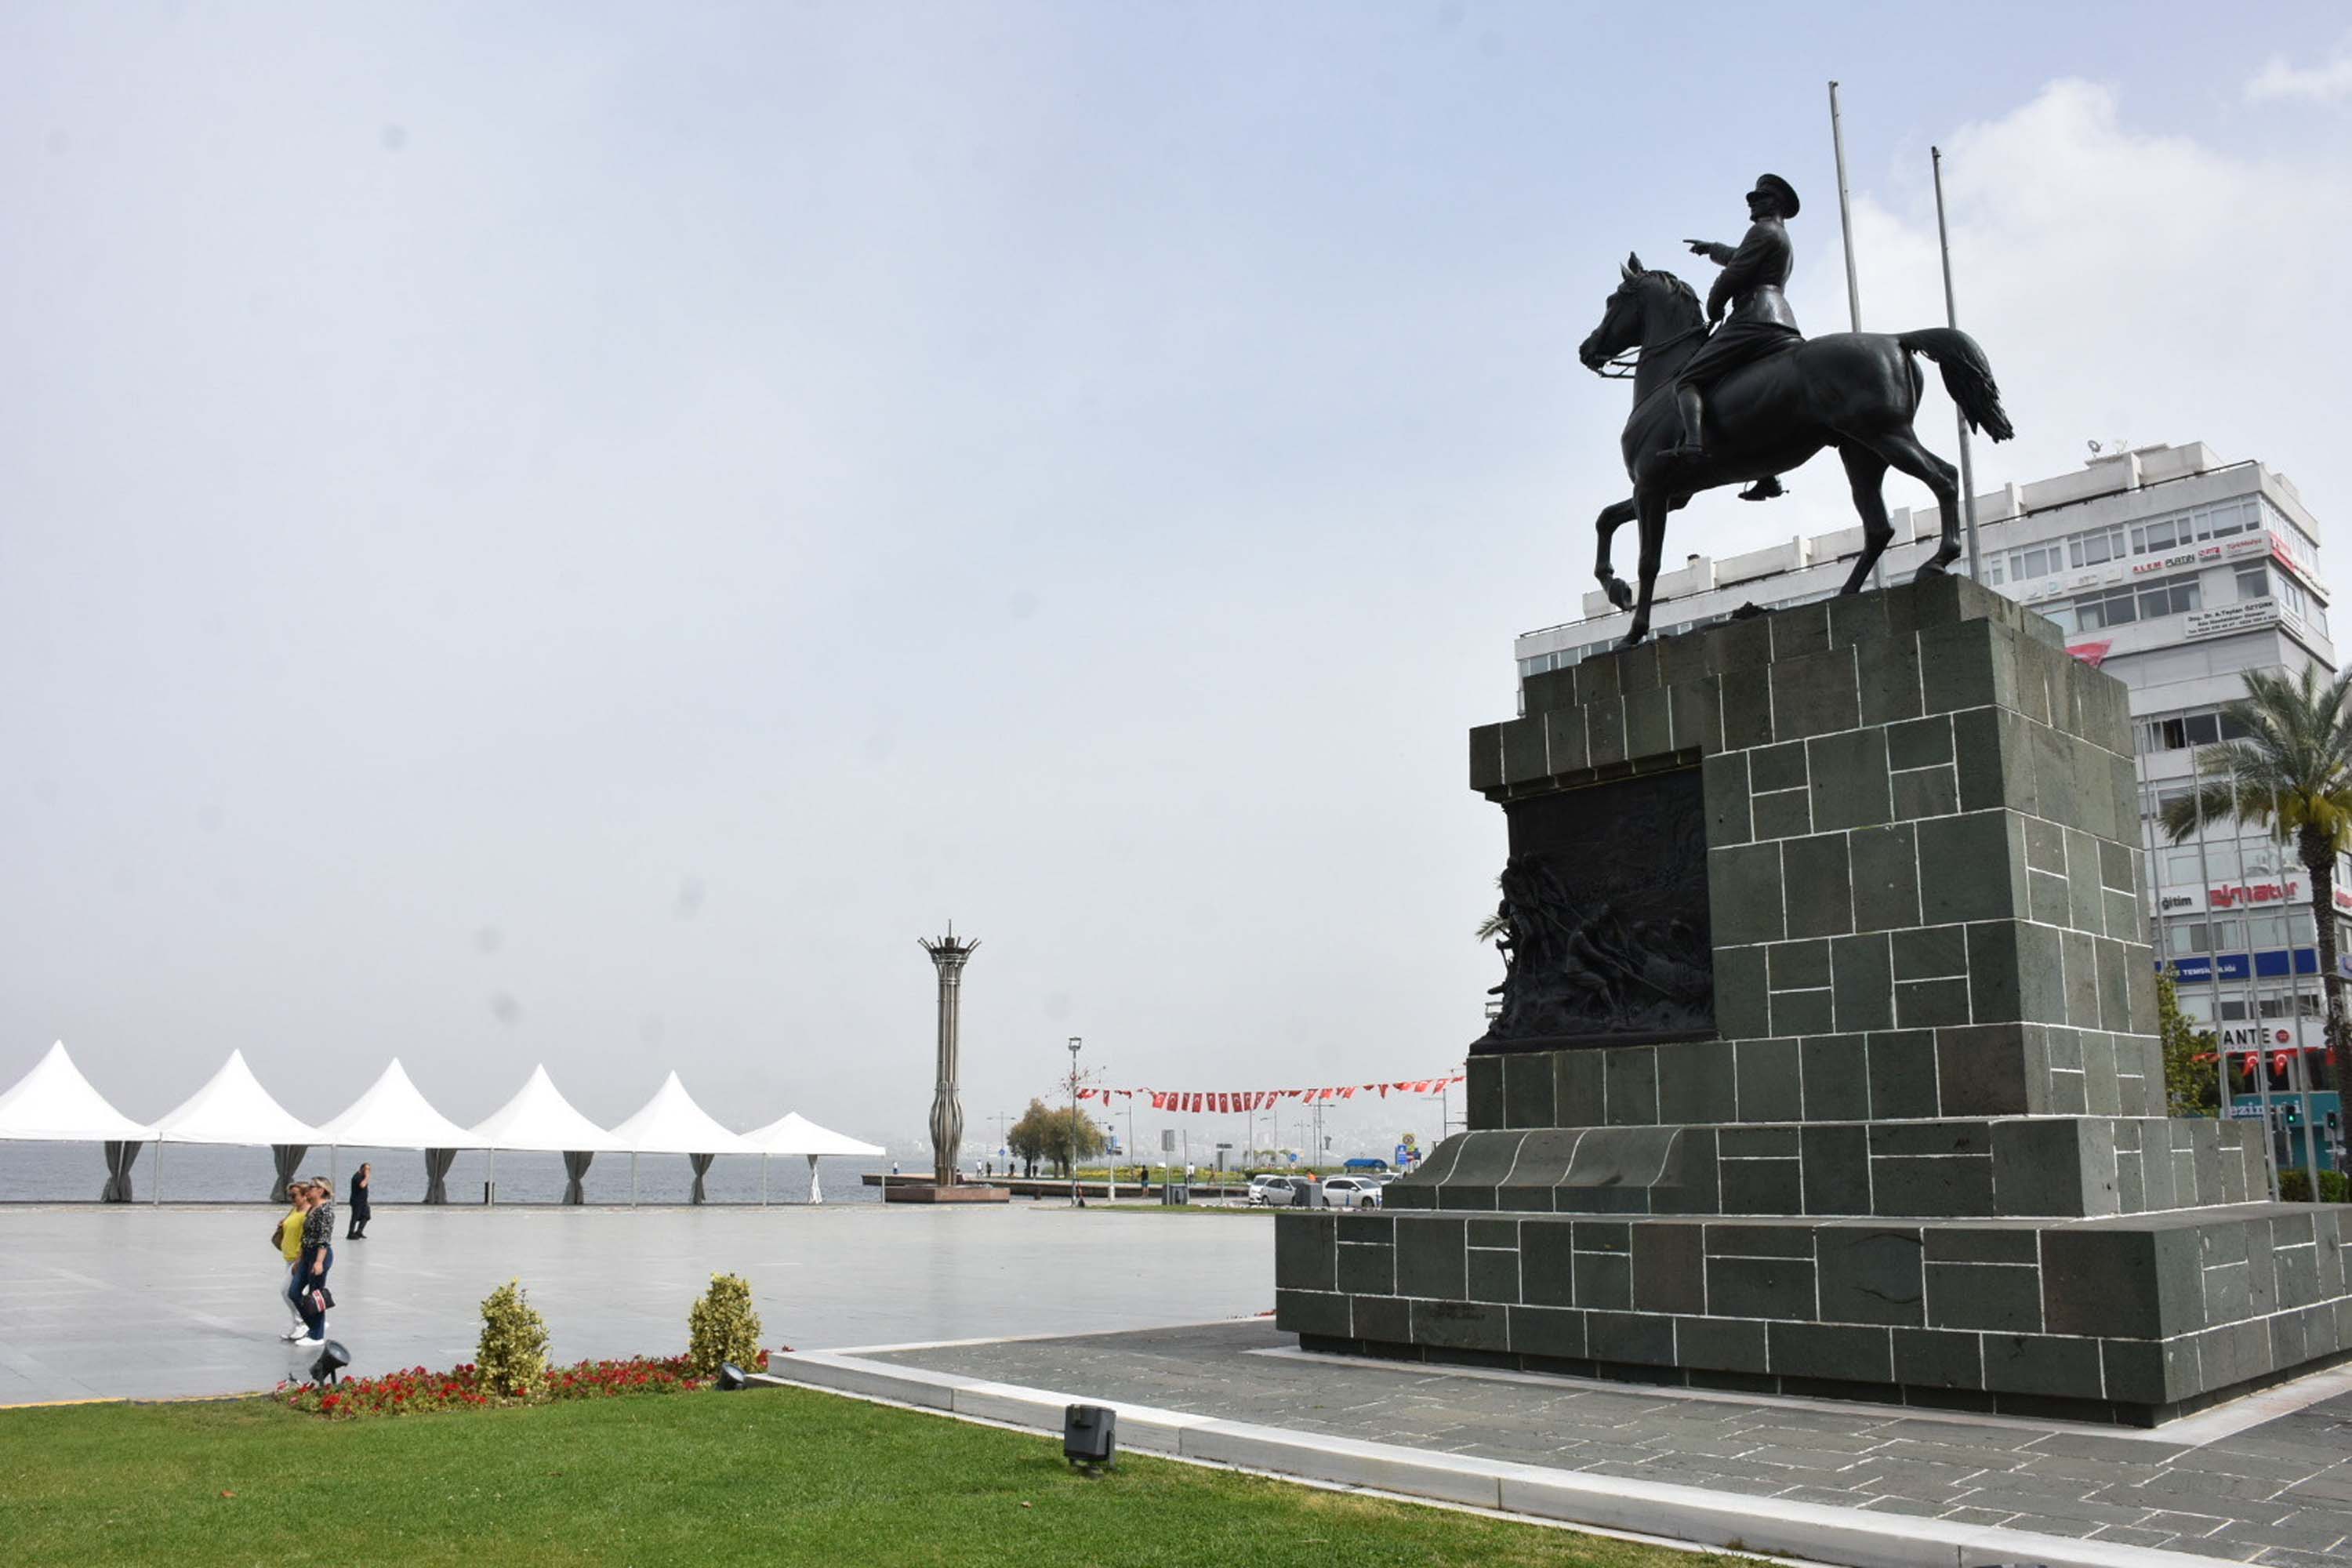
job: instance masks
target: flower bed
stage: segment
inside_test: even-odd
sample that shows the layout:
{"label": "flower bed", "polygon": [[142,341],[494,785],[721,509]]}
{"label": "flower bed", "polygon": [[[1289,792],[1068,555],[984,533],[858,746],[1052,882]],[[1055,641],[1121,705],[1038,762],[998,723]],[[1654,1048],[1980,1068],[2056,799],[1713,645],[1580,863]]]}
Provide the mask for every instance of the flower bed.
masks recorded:
{"label": "flower bed", "polygon": [[[420,1366],[369,1378],[350,1378],[325,1386],[310,1383],[280,1384],[274,1397],[295,1411],[337,1418],[544,1404],[557,1401],[692,1392],[710,1386],[709,1381],[694,1376],[685,1356],[582,1362],[564,1367],[550,1367],[538,1384],[520,1394],[502,1394],[489,1391],[470,1362],[445,1372],[431,1372]],[[747,1370],[765,1371],[769,1354],[763,1349]]]}

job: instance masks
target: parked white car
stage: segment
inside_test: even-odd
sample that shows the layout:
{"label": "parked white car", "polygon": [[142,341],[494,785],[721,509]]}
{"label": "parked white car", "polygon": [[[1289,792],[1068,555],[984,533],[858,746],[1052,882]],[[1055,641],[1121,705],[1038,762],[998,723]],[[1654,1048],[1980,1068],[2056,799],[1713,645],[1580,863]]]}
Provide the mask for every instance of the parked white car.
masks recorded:
{"label": "parked white car", "polygon": [[1324,1203],[1328,1206],[1344,1208],[1376,1207],[1381,1205],[1382,1182],[1370,1176],[1335,1175],[1323,1180]]}

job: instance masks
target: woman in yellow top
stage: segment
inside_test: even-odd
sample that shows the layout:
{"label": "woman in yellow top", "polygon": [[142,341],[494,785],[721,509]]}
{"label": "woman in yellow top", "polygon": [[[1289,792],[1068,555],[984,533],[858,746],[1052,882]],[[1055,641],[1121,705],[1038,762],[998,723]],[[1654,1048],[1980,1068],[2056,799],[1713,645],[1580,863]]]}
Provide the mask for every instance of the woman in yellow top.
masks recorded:
{"label": "woman in yellow top", "polygon": [[291,1329],[281,1337],[290,1342],[308,1332],[295,1304],[295,1292],[299,1282],[294,1269],[301,1255],[302,1231],[310,1205],[307,1184],[299,1182],[288,1184],[287,1194],[292,1206],[273,1235],[273,1240],[284,1261],[278,1289],[278,1299],[292,1318]]}

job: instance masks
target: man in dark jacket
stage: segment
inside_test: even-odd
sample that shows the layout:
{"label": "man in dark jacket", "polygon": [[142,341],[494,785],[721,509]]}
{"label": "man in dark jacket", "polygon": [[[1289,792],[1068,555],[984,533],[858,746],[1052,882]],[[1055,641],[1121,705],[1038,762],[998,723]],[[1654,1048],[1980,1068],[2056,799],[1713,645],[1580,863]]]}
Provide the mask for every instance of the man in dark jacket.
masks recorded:
{"label": "man in dark jacket", "polygon": [[[1704,456],[1704,391],[1729,372],[1796,347],[1803,341],[1783,291],[1793,268],[1793,253],[1784,223],[1801,210],[1797,194],[1782,177],[1766,173],[1746,196],[1752,224],[1738,248],[1702,240],[1686,241],[1694,254],[1708,258],[1723,268],[1707,296],[1707,319],[1721,322],[1677,376],[1675,394],[1682,424],[1682,441],[1666,456],[1693,460]],[[1742,499],[1760,500],[1783,493],[1776,479],[1767,477],[1744,492]]]}

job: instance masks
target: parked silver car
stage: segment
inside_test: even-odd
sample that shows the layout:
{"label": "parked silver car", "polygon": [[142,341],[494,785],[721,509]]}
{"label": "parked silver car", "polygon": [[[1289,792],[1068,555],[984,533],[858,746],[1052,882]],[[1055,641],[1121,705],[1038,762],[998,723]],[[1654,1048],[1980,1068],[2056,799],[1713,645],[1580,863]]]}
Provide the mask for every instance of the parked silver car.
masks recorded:
{"label": "parked silver car", "polygon": [[1263,1174],[1251,1178],[1246,1202],[1251,1206],[1317,1206],[1318,1184],[1309,1177],[1276,1174],[1267,1175]]}

